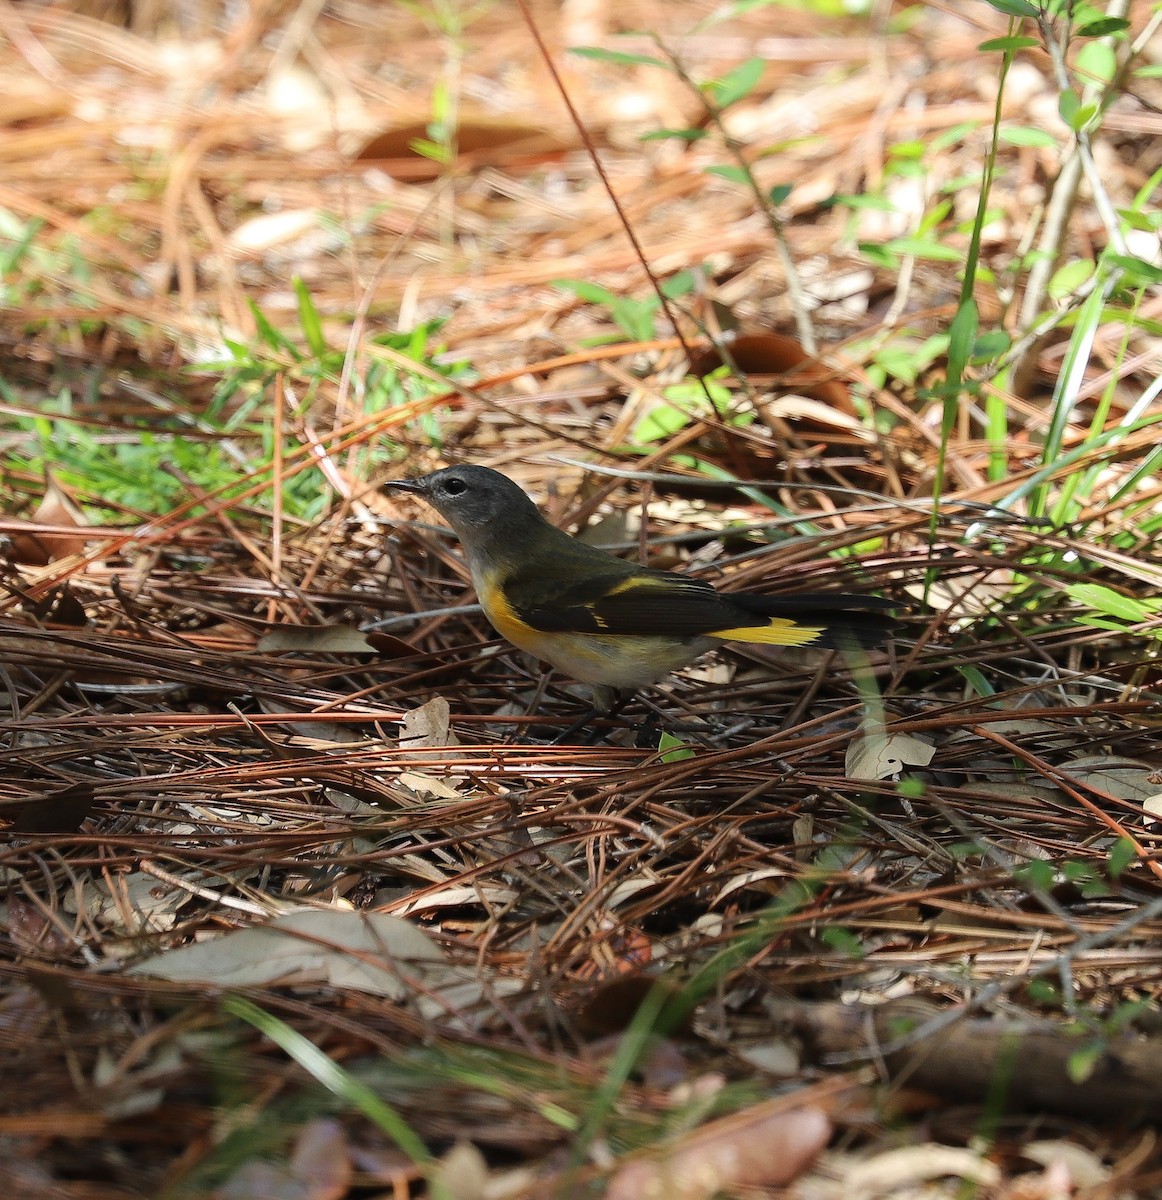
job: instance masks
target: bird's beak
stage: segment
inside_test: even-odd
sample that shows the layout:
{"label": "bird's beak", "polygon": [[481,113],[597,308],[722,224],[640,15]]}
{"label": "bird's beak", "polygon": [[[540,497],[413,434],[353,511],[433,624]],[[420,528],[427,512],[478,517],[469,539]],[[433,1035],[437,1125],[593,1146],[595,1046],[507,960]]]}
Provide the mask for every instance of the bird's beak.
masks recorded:
{"label": "bird's beak", "polygon": [[410,480],[406,479],[389,481],[380,484],[378,490],[382,491],[399,490],[423,495],[426,490],[422,480],[414,479]]}

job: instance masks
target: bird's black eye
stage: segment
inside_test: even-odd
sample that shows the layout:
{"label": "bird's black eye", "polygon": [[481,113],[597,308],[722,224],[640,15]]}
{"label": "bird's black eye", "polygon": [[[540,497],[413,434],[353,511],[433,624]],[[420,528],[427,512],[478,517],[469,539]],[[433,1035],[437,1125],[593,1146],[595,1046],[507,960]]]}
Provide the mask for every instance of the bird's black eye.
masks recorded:
{"label": "bird's black eye", "polygon": [[444,491],[448,494],[453,496],[463,494],[466,490],[466,485],[462,479],[456,477],[452,477],[444,481]]}

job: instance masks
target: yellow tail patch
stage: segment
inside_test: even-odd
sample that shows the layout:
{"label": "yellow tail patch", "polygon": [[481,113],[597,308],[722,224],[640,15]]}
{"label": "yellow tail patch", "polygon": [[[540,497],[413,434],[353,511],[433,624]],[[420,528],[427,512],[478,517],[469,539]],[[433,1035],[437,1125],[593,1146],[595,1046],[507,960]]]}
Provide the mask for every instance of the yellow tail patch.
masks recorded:
{"label": "yellow tail patch", "polygon": [[786,646],[802,646],[811,644],[825,632],[825,627],[815,627],[802,625],[790,618],[771,618],[766,625],[751,627],[745,627],[715,631],[707,635],[717,639]]}

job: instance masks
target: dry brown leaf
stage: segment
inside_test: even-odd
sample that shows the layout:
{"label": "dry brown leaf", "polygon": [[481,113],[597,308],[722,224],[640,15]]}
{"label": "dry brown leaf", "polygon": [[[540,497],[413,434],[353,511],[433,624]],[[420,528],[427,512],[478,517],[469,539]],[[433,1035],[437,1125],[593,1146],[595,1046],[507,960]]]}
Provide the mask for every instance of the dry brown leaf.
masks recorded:
{"label": "dry brown leaf", "polygon": [[[79,893],[87,917],[98,924],[128,935],[170,930],[176,922],[178,911],[193,899],[193,892],[168,885],[152,875],[141,872],[128,874],[111,874],[108,878],[95,881]],[[75,893],[71,892],[65,902],[66,909],[71,908]]]}
{"label": "dry brown leaf", "polygon": [[845,760],[845,772],[849,779],[883,780],[897,777],[907,766],[927,766],[934,756],[936,747],[912,735],[896,733],[886,735],[879,726],[869,728],[852,740],[847,749]]}
{"label": "dry brown leaf", "polygon": [[42,566],[84,551],[86,539],[82,536],[71,536],[66,533],[38,530],[36,526],[55,527],[58,531],[69,527],[83,529],[89,524],[82,510],[56,481],[50,473],[46,471],[44,496],[28,522],[28,528],[11,533],[9,541],[9,555],[14,562],[35,566]]}
{"label": "dry brown leaf", "polygon": [[1072,780],[1087,784],[1122,800],[1146,801],[1157,793],[1160,780],[1158,768],[1146,762],[1112,755],[1094,755],[1073,760],[1065,764],[1064,769]]}
{"label": "dry brown leaf", "polygon": [[[595,1036],[621,1033],[628,1028],[647,997],[664,992],[665,1005],[673,1019],[675,1029],[685,1032],[691,1028],[692,1010],[680,987],[658,976],[638,973],[611,978],[604,981],[587,997],[577,1016],[579,1026],[584,1033]],[[671,1023],[664,1017],[659,1019],[658,1025],[664,1029]]]}
{"label": "dry brown leaf", "polygon": [[[305,910],[279,916],[263,925],[237,930],[204,942],[182,946],[129,967],[129,973],[183,982],[230,988],[279,984],[283,986],[316,984],[384,996],[399,1004],[410,1000],[428,1018],[462,1011],[478,1002],[486,986],[474,970],[451,964],[433,941],[409,922],[388,914],[338,910]],[[492,980],[487,986],[494,992],[512,992],[520,986],[515,980]]]}
{"label": "dry brown leaf", "polygon": [[762,1113],[757,1119],[747,1120],[745,1113],[711,1123],[689,1135],[671,1147],[665,1157],[651,1161],[638,1160],[628,1163],[615,1174],[606,1193],[607,1200],[706,1200],[720,1192],[740,1187],[783,1187],[798,1177],[822,1150],[831,1136],[831,1123],[823,1109],[804,1107],[773,1113]]}
{"label": "dry brown leaf", "polygon": [[463,884],[432,892],[426,892],[393,908],[395,915],[402,916],[444,908],[486,904],[502,908],[518,901],[521,893],[514,889],[490,882],[486,884]]}
{"label": "dry brown leaf", "polygon": [[426,774],[410,771],[402,771],[396,780],[399,787],[422,801],[435,800],[461,801],[465,798],[460,792],[443,780]]}
{"label": "dry brown leaf", "polygon": [[6,831],[10,834],[65,832],[77,832],[99,802],[92,783],[78,782],[33,798],[22,805]]}
{"label": "dry brown leaf", "polygon": [[369,642],[366,635],[352,626],[337,625],[284,625],[270,630],[261,636],[257,644],[257,651],[265,653],[284,652],[346,654],[373,654],[377,652]]}
{"label": "dry brown leaf", "polygon": [[[798,339],[773,331],[740,335],[728,341],[724,350],[734,365],[744,376],[763,375],[784,376],[785,387],[821,403],[829,419],[833,419],[832,409],[854,415],[854,409],[848,387],[835,377],[836,372],[805,351]],[[694,355],[690,363],[690,370],[693,375],[705,376],[725,362],[723,352],[712,346]]]}
{"label": "dry brown leaf", "polygon": [[400,739],[400,748],[409,750],[428,749],[441,749],[458,746],[460,742],[451,729],[449,703],[441,696],[435,696],[423,705],[404,714]]}
{"label": "dry brown leaf", "polygon": [[735,1047],[735,1052],[740,1061],[769,1075],[779,1078],[790,1079],[797,1076],[802,1067],[801,1056],[793,1041],[789,1039],[776,1037],[745,1044],[740,1044]]}
{"label": "dry brown leaf", "polygon": [[[511,170],[523,165],[539,164],[560,158],[575,143],[546,128],[517,121],[467,115],[457,121],[455,169],[460,172],[485,166],[504,166]],[[416,150],[416,144],[431,141],[427,122],[418,121],[389,128],[368,139],[354,156],[357,163],[376,162],[386,173],[403,182],[418,183],[438,179],[450,168]]]}
{"label": "dry brown leaf", "polygon": [[484,1200],[489,1179],[488,1166],[481,1152],[470,1141],[460,1140],[440,1159],[435,1169],[435,1178],[450,1200]]}
{"label": "dry brown leaf", "polygon": [[291,1170],[309,1186],[304,1200],[340,1200],[347,1195],[351,1183],[352,1169],[345,1131],[338,1121],[331,1119],[318,1119],[309,1122],[300,1133],[289,1165]]}
{"label": "dry brown leaf", "polygon": [[755,890],[770,895],[775,894],[779,889],[775,887],[754,888],[755,884],[771,879],[786,879],[791,872],[781,867],[767,867],[744,872],[728,880],[711,901],[711,907],[717,907],[731,894],[740,890]]}
{"label": "dry brown leaf", "polygon": [[1021,1156],[1047,1169],[1056,1163],[1064,1163],[1072,1187],[1095,1188],[1110,1180],[1111,1171],[1095,1153],[1074,1142],[1056,1139],[1029,1142],[1021,1148]]}
{"label": "dry brown leaf", "polygon": [[206,941],[182,946],[129,967],[129,973],[186,982],[199,982],[234,988],[278,983],[282,984],[325,983],[330,986],[368,992],[403,1001],[409,991],[394,964],[406,964],[409,971],[417,971],[423,963],[440,969],[445,959],[434,942],[408,922],[392,916],[336,910],[305,910],[282,915],[265,924],[237,930]]}
{"label": "dry brown leaf", "polygon": [[936,1179],[947,1177],[965,1180],[983,1187],[994,1187],[1001,1181],[1000,1169],[973,1150],[928,1143],[889,1151],[852,1166],[844,1178],[845,1194],[852,1200],[874,1200],[879,1197],[895,1197],[906,1189]]}
{"label": "dry brown leaf", "polygon": [[341,1200],[351,1189],[352,1166],[346,1136],[340,1123],[330,1118],[310,1121],[301,1131],[289,1162],[284,1164],[253,1160],[246,1162],[212,1193],[213,1200]]}
{"label": "dry brown leaf", "polygon": [[0,906],[0,922],[14,945],[23,954],[31,954],[36,957],[66,953],[70,947],[70,942],[44,909],[27,901],[22,897],[14,893]]}

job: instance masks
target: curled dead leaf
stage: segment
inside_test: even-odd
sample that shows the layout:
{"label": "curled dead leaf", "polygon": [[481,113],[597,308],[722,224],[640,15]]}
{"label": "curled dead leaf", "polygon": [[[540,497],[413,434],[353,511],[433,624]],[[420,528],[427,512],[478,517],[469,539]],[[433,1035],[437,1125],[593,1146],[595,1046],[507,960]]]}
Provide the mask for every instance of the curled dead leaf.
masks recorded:
{"label": "curled dead leaf", "polygon": [[871,1200],[875,1198],[897,1196],[931,1180],[946,1177],[957,1178],[985,1187],[997,1187],[1001,1178],[999,1168],[973,1149],[931,1144],[906,1147],[880,1154],[854,1166],[848,1171],[845,1180],[845,1194],[855,1200]]}
{"label": "curled dead leaf", "polygon": [[[475,170],[488,166],[512,168],[558,160],[575,143],[544,127],[517,121],[467,115],[462,115],[456,126],[456,171]],[[450,168],[435,156],[422,153],[424,145],[432,143],[428,121],[415,121],[390,127],[369,138],[355,154],[355,160],[361,163],[374,161],[388,174],[402,182],[417,183],[436,180]]]}
{"label": "curled dead leaf", "polygon": [[441,749],[458,746],[460,742],[451,728],[449,703],[441,696],[435,696],[418,708],[407,712],[403,716],[399,747],[406,750]]}
{"label": "curled dead leaf", "polygon": [[849,744],[845,759],[845,772],[850,779],[875,781],[895,778],[908,766],[928,766],[935,754],[935,747],[911,735],[899,733],[886,734],[881,727],[867,728]]}
{"label": "curled dead leaf", "polygon": [[711,346],[693,355],[690,364],[691,374],[705,376],[728,360],[745,376],[763,375],[782,376],[785,388],[817,401],[824,406],[854,416],[855,412],[848,387],[836,377],[836,371],[805,351],[798,340],[787,335],[768,331],[734,337],[725,344],[724,350]]}
{"label": "curled dead leaf", "polygon": [[664,1157],[630,1162],[615,1174],[606,1193],[607,1200],[708,1200],[718,1193],[746,1187],[782,1187],[796,1179],[826,1146],[831,1134],[831,1122],[821,1108],[806,1106],[789,1110],[764,1112],[749,1121],[744,1113],[709,1124],[680,1140]]}
{"label": "curled dead leaf", "polygon": [[39,567],[84,551],[86,538],[71,534],[67,530],[84,528],[89,524],[80,508],[47,471],[44,497],[27,524],[27,528],[20,526],[10,535],[9,556],[15,562]]}

